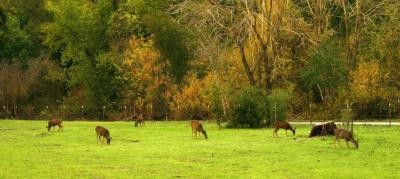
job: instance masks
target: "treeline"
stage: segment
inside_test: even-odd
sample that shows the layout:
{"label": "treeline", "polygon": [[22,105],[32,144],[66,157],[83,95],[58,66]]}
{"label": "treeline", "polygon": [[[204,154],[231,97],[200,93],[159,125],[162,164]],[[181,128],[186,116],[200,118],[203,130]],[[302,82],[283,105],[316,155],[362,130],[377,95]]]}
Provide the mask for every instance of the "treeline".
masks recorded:
{"label": "treeline", "polygon": [[355,110],[353,115],[357,118],[364,118],[372,114],[385,114],[390,110],[396,114],[396,108],[378,109],[367,106],[386,106],[390,101],[394,107],[400,95],[400,3],[396,0],[350,0],[313,1],[305,0],[201,0],[197,1],[175,0],[2,0],[0,6],[0,102],[3,107],[0,113],[3,117],[16,115],[13,111],[16,105],[25,114],[59,115],[64,114],[82,114],[81,106],[85,107],[84,117],[88,119],[99,119],[104,112],[103,107],[107,109],[106,118],[117,119],[127,115],[122,106],[127,106],[129,113],[146,113],[153,119],[199,119],[214,118],[219,120],[231,119],[233,127],[258,127],[269,124],[275,114],[279,120],[289,116],[303,116],[312,109],[314,119],[338,119],[348,103]]}

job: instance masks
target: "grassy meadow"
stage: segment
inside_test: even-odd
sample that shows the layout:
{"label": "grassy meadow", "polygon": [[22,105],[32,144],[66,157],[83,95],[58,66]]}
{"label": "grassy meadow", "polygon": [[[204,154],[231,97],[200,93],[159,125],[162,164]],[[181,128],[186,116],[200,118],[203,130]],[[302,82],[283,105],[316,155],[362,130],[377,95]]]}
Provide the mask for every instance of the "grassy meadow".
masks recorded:
{"label": "grassy meadow", "polygon": [[[51,132],[47,132],[45,121],[0,120],[0,178],[179,178],[290,178],[400,178],[400,127],[360,126],[355,126],[356,136],[360,141],[360,147],[357,151],[351,144],[351,149],[347,149],[344,140],[336,150],[333,146],[333,137],[306,138],[310,129],[309,125],[297,126],[296,136],[290,135],[286,138],[284,130],[279,130],[279,138],[272,137],[272,129],[218,129],[214,123],[203,122],[209,136],[208,141],[203,138],[196,139],[191,136],[191,129],[188,121],[180,122],[147,122],[145,127],[134,127],[133,122],[77,122],[63,121],[64,132],[57,132],[58,127],[53,128]],[[109,129],[112,137],[111,145],[96,143],[95,125],[101,125]]]}

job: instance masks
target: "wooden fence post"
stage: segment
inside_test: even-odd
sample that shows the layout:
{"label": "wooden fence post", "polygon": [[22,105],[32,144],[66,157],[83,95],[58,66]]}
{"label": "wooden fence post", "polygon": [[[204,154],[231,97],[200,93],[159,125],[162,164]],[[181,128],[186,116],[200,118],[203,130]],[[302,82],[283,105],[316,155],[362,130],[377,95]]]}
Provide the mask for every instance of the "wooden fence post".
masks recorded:
{"label": "wooden fence post", "polygon": [[16,104],[14,110],[15,118],[18,119],[18,111],[17,113],[18,106]]}
{"label": "wooden fence post", "polygon": [[[305,121],[309,120],[308,119],[308,111],[307,109],[305,114],[306,116],[305,117]],[[308,101],[306,99],[306,106],[308,106],[307,103],[308,105]]]}
{"label": "wooden fence post", "polygon": [[275,102],[274,109],[274,125],[276,121],[277,110],[277,106]]}
{"label": "wooden fence post", "polygon": [[389,127],[391,127],[391,104],[389,101],[388,106],[388,113],[389,123]]}
{"label": "wooden fence post", "polygon": [[[347,122],[346,129],[349,130],[350,120],[347,115]],[[347,113],[349,109],[349,102],[350,101],[346,100],[346,108],[347,112],[346,110]]]}
{"label": "wooden fence post", "polygon": [[102,110],[103,108],[102,113],[102,117],[104,121],[105,118],[105,110],[106,108],[103,104],[103,107]]}
{"label": "wooden fence post", "polygon": [[398,107],[397,111],[398,115],[397,118],[400,119],[400,98],[398,98],[397,101],[397,107]]}
{"label": "wooden fence post", "polygon": [[310,101],[309,108],[310,121],[310,125],[312,125],[313,122],[311,114],[312,112],[312,104]]}
{"label": "wooden fence post", "polygon": [[127,119],[127,107],[128,106],[124,105],[124,111],[125,119]]}

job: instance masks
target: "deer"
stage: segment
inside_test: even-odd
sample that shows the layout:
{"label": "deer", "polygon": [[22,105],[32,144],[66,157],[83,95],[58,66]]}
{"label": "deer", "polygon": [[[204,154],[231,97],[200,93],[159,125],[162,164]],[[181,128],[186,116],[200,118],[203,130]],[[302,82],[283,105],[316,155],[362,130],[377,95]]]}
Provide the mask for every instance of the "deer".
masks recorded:
{"label": "deer", "polygon": [[274,125],[275,127],[274,131],[273,132],[273,136],[279,137],[278,136],[278,134],[277,133],[279,129],[285,129],[286,135],[287,137],[287,130],[293,131],[292,132],[294,136],[295,134],[295,132],[296,128],[293,128],[288,122],[284,121],[275,121]]}
{"label": "deer", "polygon": [[336,149],[336,143],[340,141],[340,139],[344,139],[346,142],[347,148],[349,148],[349,144],[348,146],[349,141],[353,143],[354,144],[356,149],[358,149],[358,144],[359,140],[357,138],[357,141],[354,139],[352,134],[348,131],[344,129],[334,129],[334,133],[335,137],[334,146]]}
{"label": "deer", "polygon": [[52,119],[48,121],[48,126],[46,127],[48,130],[49,133],[51,129],[51,127],[55,127],[57,125],[59,127],[58,131],[61,129],[63,132],[62,120],[57,118],[53,118],[55,119]]}
{"label": "deer", "polygon": [[97,143],[100,139],[101,143],[103,140],[101,138],[102,136],[104,140],[104,137],[107,141],[107,143],[109,146],[112,138],[111,136],[110,138],[110,135],[109,130],[101,126],[97,126],[95,129],[97,136]]}
{"label": "deer", "polygon": [[204,135],[205,139],[209,139],[208,138],[206,131],[203,128],[201,123],[197,120],[192,120],[191,123],[192,131],[192,135],[193,137],[193,133],[196,137],[197,139],[197,134],[200,133],[202,133]]}
{"label": "deer", "polygon": [[144,126],[145,125],[144,118],[142,114],[140,114],[139,117],[138,116],[135,120],[135,127],[137,127],[139,125]]}

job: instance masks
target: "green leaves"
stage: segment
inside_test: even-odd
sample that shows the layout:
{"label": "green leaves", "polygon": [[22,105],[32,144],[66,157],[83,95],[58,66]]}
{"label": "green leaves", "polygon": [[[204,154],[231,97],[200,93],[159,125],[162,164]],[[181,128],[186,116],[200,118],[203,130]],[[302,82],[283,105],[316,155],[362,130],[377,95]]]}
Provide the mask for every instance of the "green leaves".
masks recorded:
{"label": "green leaves", "polygon": [[32,47],[33,49],[33,44],[31,40],[29,35],[23,30],[19,17],[9,13],[6,13],[6,22],[4,28],[0,28],[0,60],[6,62],[10,62],[15,61],[15,59],[25,60],[26,59],[33,54]]}
{"label": "green leaves", "polygon": [[255,87],[245,87],[237,92],[237,93],[233,99],[232,106],[232,110],[230,115],[230,119],[228,127],[243,128],[259,128],[264,127],[266,119],[268,125],[271,121],[267,118],[269,112],[267,100],[266,99],[263,90]]}
{"label": "green leaves", "polygon": [[143,21],[153,36],[154,40],[155,47],[159,50],[161,54],[161,58],[160,60],[168,62],[168,72],[177,82],[181,82],[184,78],[187,72],[190,67],[189,62],[193,59],[194,53],[193,47],[191,45],[191,36],[188,29],[187,29],[171,18],[169,18],[163,14],[149,14],[144,17]]}
{"label": "green leaves", "polygon": [[333,89],[337,89],[345,84],[347,80],[347,72],[342,60],[340,59],[339,55],[341,51],[338,47],[331,43],[325,43],[320,45],[317,49],[315,53],[310,56],[309,62],[304,68],[301,73],[301,78],[304,84],[307,89],[312,89],[319,88],[316,90],[320,90],[321,96],[323,98],[322,90]]}

